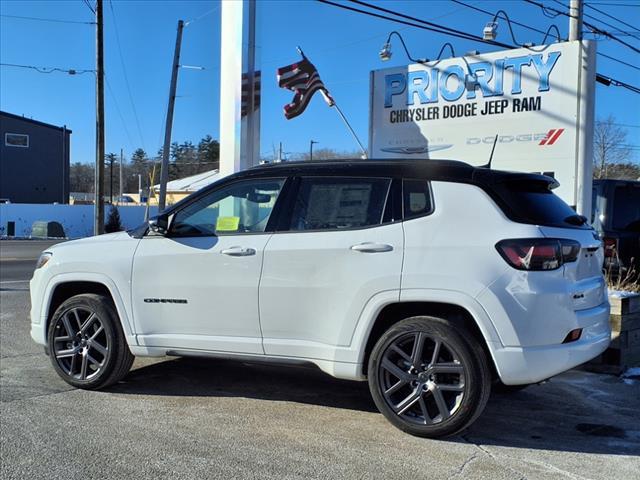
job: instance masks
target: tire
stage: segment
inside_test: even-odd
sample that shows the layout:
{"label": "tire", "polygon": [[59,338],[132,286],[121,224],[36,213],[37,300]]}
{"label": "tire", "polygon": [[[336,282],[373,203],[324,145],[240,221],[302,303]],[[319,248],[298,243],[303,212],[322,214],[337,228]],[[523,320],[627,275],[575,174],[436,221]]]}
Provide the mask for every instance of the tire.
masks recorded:
{"label": "tire", "polygon": [[57,309],[49,325],[47,343],[53,367],[60,377],[69,384],[77,388],[93,390],[107,387],[122,379],[129,371],[134,359],[129,349],[116,311],[110,299],[106,296],[94,294],[81,294],[68,299]]}
{"label": "tire", "polygon": [[[418,316],[406,319],[396,324],[383,334],[374,347],[368,365],[370,391],[378,409],[397,428],[415,436],[435,438],[454,435],[469,426],[483,411],[491,392],[491,374],[485,353],[479,343],[467,332],[456,327],[446,319],[424,316]],[[415,343],[422,345],[421,352],[415,349]]]}

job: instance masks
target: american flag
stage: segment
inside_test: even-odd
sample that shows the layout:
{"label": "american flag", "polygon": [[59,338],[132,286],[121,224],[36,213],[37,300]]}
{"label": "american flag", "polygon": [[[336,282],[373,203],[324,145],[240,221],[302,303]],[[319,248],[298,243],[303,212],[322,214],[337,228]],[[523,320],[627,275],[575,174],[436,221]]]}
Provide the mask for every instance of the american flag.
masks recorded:
{"label": "american flag", "polygon": [[314,65],[302,54],[303,58],[302,61],[277,69],[277,78],[279,87],[291,90],[295,93],[292,102],[284,106],[284,114],[287,119],[291,119],[303,113],[315,92],[320,91],[329,106],[333,106],[335,102],[324,85]]}

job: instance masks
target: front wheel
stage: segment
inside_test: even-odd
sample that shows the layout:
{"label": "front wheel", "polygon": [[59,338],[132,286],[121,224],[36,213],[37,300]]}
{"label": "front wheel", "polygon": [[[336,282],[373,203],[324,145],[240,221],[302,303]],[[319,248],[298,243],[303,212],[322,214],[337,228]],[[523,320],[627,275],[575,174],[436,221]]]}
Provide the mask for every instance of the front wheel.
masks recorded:
{"label": "front wheel", "polygon": [[48,331],[48,347],[53,367],[61,378],[74,387],[85,389],[97,389],[106,387],[118,381],[126,375],[132,365],[134,358],[129,349],[116,312],[111,301],[105,296],[94,294],[81,294],[66,300],[56,311],[50,323]]}
{"label": "front wheel", "polygon": [[483,349],[470,334],[463,336],[462,332],[445,319],[423,316],[407,318],[394,325],[378,340],[369,359],[368,372],[370,390],[378,408],[392,424],[405,432],[422,437],[441,437],[455,434],[470,425],[483,411],[491,391],[491,375]]}

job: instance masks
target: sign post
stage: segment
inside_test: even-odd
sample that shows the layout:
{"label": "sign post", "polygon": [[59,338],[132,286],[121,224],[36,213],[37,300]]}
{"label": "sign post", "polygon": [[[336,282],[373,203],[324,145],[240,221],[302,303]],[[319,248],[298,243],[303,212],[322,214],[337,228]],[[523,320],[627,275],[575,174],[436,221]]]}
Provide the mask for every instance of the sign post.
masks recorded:
{"label": "sign post", "polygon": [[[257,6],[255,0],[222,1],[221,10],[220,112],[220,173],[227,175],[259,164],[260,114],[259,110],[260,98],[256,93],[258,75],[256,61],[256,13]],[[246,88],[244,106],[242,101],[243,93],[243,75]]]}

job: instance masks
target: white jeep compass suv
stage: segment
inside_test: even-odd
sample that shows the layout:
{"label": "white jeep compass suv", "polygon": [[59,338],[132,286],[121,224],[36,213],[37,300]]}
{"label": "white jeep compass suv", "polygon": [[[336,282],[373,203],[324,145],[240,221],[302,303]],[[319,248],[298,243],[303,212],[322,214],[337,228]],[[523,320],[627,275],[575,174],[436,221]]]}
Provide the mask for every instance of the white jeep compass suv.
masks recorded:
{"label": "white jeep compass suv", "polygon": [[600,240],[582,218],[551,191],[556,181],[545,176],[487,170],[452,161],[393,161],[291,162],[254,168],[230,176],[194,194],[138,229],[58,244],[41,255],[31,283],[31,336],[48,351],[55,371],[70,385],[87,389],[104,388],[126,376],[135,356],[208,356],[287,363],[309,362],[336,378],[368,381],[375,404],[391,423],[410,434],[433,437],[455,434],[473,422],[485,407],[493,382],[509,387],[537,383],[595,357],[606,349],[610,341],[609,306],[602,274],[603,254]]}

